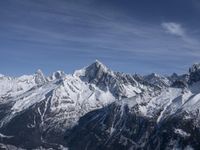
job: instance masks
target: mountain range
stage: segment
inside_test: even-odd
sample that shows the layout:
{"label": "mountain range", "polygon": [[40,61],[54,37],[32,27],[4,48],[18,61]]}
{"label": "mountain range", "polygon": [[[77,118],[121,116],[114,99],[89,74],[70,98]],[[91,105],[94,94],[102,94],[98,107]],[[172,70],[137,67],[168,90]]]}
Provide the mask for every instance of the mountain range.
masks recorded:
{"label": "mountain range", "polygon": [[63,150],[67,149],[72,150],[173,150],[185,150],[200,149],[200,64],[195,64],[190,67],[187,73],[180,75],[175,73],[169,76],[164,76],[153,73],[149,75],[129,74],[113,71],[97,60],[88,66],[76,71],[72,74],[66,74],[62,71],[58,71],[49,76],[45,76],[40,69],[34,75],[25,75],[18,77],[11,77],[0,74],[0,149],[10,150],[11,149],[50,149]]}

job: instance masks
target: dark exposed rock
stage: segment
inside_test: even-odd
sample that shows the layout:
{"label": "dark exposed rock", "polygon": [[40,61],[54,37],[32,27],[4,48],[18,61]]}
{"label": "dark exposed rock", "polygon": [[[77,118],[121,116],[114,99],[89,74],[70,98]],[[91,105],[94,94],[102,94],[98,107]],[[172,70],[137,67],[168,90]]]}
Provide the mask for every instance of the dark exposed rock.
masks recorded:
{"label": "dark exposed rock", "polygon": [[200,81],[200,64],[194,64],[189,70],[189,83],[192,84],[192,83]]}
{"label": "dark exposed rock", "polygon": [[[167,150],[177,148],[182,149],[187,148],[191,148],[198,149],[200,145],[200,129],[194,126],[194,120],[188,119],[190,120],[184,119],[184,113],[174,116],[173,115],[165,119],[162,123],[158,125],[154,119],[148,118],[144,116],[139,116],[129,110],[128,106],[123,106],[124,108],[122,110],[122,106],[116,104],[112,104],[109,106],[89,113],[84,116],[79,120],[79,124],[72,129],[66,131],[65,140],[70,150],[79,150],[83,149],[94,150],[108,150],[112,149],[119,150],[125,150],[129,149],[138,150],[144,150],[148,149],[153,150],[161,150],[159,149]],[[180,133],[176,132],[180,130]]]}
{"label": "dark exposed rock", "polygon": [[186,88],[188,86],[186,82],[179,80],[177,80],[173,82],[171,86],[177,88]]}

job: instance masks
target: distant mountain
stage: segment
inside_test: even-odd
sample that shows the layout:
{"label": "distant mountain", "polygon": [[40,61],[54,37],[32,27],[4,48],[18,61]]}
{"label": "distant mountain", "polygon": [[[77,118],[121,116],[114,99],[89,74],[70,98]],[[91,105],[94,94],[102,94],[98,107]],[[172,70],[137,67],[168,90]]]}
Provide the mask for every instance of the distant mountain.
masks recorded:
{"label": "distant mountain", "polygon": [[194,64],[189,70],[187,74],[180,75],[174,74],[170,76],[164,76],[153,73],[145,76],[127,74],[112,71],[99,61],[96,61],[88,66],[76,71],[72,74],[66,74],[62,71],[58,71],[49,76],[45,76],[40,69],[34,75],[26,75],[19,77],[9,77],[4,75],[0,75],[0,149],[50,149],[58,149],[81,150],[85,149],[90,150],[121,150],[134,149],[157,150],[162,150],[181,149],[185,150],[194,149],[200,149],[200,64]]}

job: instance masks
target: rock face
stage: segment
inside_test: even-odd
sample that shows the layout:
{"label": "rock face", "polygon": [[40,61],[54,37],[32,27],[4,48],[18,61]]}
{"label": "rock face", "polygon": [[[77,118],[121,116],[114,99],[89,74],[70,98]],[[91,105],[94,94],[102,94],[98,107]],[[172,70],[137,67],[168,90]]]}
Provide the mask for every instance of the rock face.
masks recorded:
{"label": "rock face", "polygon": [[30,149],[46,149],[50,148],[57,149],[71,149],[77,150],[88,149],[90,150],[97,149],[101,150],[108,149],[124,150],[129,149],[167,149],[198,149],[200,146],[200,116],[199,112],[200,106],[200,76],[199,71],[200,65],[196,64],[191,67],[188,74],[180,75],[174,74],[171,76],[162,76],[154,73],[146,76],[134,75],[116,72],[112,71],[100,62],[96,61],[87,67],[76,71],[72,75],[68,75],[61,71],[57,71],[47,78],[40,69],[33,75],[26,75],[16,78],[4,76],[0,76],[0,131],[1,142],[0,147],[8,147]]}
{"label": "rock face", "polygon": [[[116,98],[125,97],[132,95],[134,95],[141,92],[139,87],[138,86],[137,82],[131,75],[125,74],[116,73],[107,68],[107,67],[100,62],[98,61],[96,61],[96,62],[87,67],[85,70],[82,70],[82,74],[78,76],[82,79],[82,80],[89,83],[94,84],[99,88],[104,91],[110,91]],[[80,70],[77,72],[81,72]]]}
{"label": "rock face", "polygon": [[189,67],[190,79],[190,83],[194,83],[195,82],[200,81],[200,64],[194,64],[190,69]]}
{"label": "rock face", "polygon": [[187,119],[182,117],[187,115],[182,113],[170,116],[161,123],[158,124],[155,119],[135,114],[128,106],[123,106],[123,110],[121,105],[112,104],[104,108],[89,113],[83,117],[79,120],[79,124],[72,129],[66,131],[65,139],[67,143],[67,146],[74,150],[78,150],[83,148],[103,150],[105,149],[108,150],[113,149],[118,150],[125,149],[169,149],[185,149],[189,148],[194,149],[198,149],[200,145],[199,139],[200,137],[199,127],[195,126],[195,118]]}
{"label": "rock face", "polygon": [[145,81],[153,85],[156,85],[160,88],[165,87],[169,87],[171,83],[170,82],[170,81],[167,77],[163,76],[153,73],[152,74],[145,76],[144,79]]}
{"label": "rock face", "polygon": [[71,149],[81,149],[86,146],[89,149],[117,149],[115,150],[122,149],[129,149],[144,148],[146,143],[145,143],[148,139],[151,133],[154,132],[154,124],[153,120],[140,116],[134,115],[127,105],[123,106],[116,104],[112,104],[108,106],[99,110],[94,111],[89,113],[83,117],[79,120],[79,124],[71,130],[67,130],[65,138],[68,145]]}

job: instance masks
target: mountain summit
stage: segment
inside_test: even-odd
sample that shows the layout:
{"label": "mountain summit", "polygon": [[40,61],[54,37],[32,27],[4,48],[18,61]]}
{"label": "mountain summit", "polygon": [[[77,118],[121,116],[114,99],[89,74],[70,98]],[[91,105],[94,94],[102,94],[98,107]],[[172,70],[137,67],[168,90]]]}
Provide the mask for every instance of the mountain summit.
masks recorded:
{"label": "mountain summit", "polygon": [[136,149],[198,149],[200,146],[200,116],[199,112],[200,104],[200,73],[199,64],[195,64],[189,69],[189,73],[181,75],[163,76],[154,73],[146,76],[134,75],[124,73],[114,72],[98,61],[96,61],[90,65],[74,72],[74,74],[66,74],[61,71],[54,72],[51,76],[45,76],[40,69],[34,75],[26,75],[19,77],[14,77],[0,76],[0,133],[1,141],[0,148],[8,147],[12,149],[22,148],[27,149],[63,149],[68,148],[73,150],[86,149],[108,150],[113,149],[117,150]]}
{"label": "mountain summit", "polygon": [[94,78],[99,76],[99,74],[102,74],[111,73],[112,71],[104,65],[104,64],[97,60],[95,60],[95,62],[86,67],[83,68],[83,69],[75,71],[75,75],[80,76],[84,76],[90,78]]}
{"label": "mountain summit", "polygon": [[46,78],[43,73],[42,70],[38,69],[35,74],[35,82],[38,84],[42,84],[46,82]]}
{"label": "mountain summit", "polygon": [[200,81],[200,63],[195,63],[197,64],[191,65],[193,66],[189,68],[190,82],[193,83],[199,81]]}

